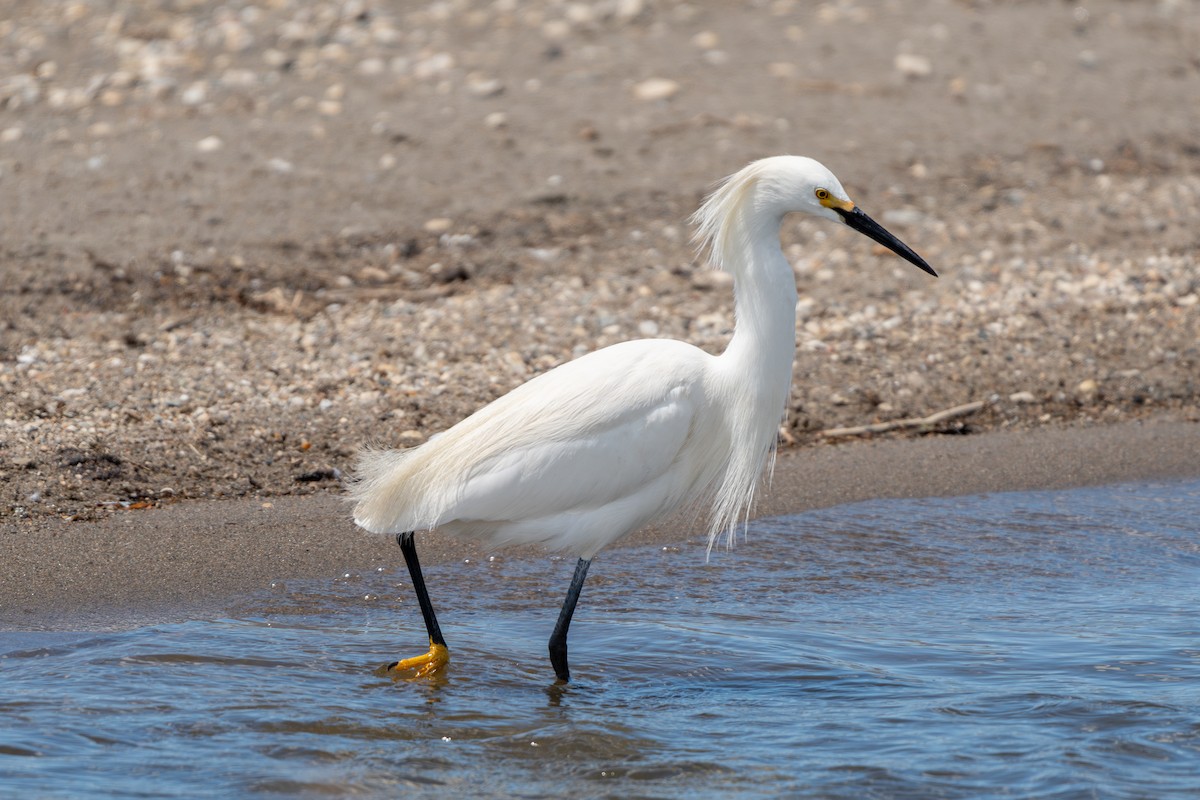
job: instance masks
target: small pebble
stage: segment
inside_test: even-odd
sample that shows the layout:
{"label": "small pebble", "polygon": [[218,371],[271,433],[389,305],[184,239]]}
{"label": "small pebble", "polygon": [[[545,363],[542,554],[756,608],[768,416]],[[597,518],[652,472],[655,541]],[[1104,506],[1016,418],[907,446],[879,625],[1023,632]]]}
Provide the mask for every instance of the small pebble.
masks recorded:
{"label": "small pebble", "polygon": [[455,66],[455,59],[449,53],[439,53],[427,57],[417,62],[413,67],[414,76],[422,80],[428,80],[445,75]]}
{"label": "small pebble", "polygon": [[360,62],[357,69],[360,74],[369,77],[374,77],[382,74],[387,70],[387,65],[382,58],[368,58]]}
{"label": "small pebble", "polygon": [[186,106],[198,106],[206,101],[208,93],[208,88],[206,83],[202,81],[198,81],[189,85],[180,95],[180,102]]}
{"label": "small pebble", "polygon": [[905,227],[918,225],[924,218],[924,214],[917,209],[909,208],[894,208],[885,210],[880,217],[883,223],[888,225],[905,226]]}
{"label": "small pebble", "polygon": [[906,78],[920,79],[932,75],[932,63],[927,57],[910,54],[899,54],[895,57],[894,64],[896,71]]}
{"label": "small pebble", "polygon": [[505,88],[503,83],[496,79],[476,78],[468,81],[468,89],[471,94],[479,98],[488,98],[497,96],[504,92]]}
{"label": "small pebble", "polygon": [[673,97],[679,92],[681,87],[676,81],[663,78],[652,78],[635,84],[633,90],[635,97],[640,100],[650,102],[667,100]]}

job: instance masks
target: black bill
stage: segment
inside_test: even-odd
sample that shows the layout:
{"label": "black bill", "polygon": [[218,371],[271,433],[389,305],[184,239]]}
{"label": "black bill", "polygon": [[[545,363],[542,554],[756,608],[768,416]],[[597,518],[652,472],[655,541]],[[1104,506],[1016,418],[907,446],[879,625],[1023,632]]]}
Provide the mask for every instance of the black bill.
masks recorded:
{"label": "black bill", "polygon": [[923,258],[856,206],[850,211],[835,208],[846,224],[851,228],[865,235],[876,242],[886,247],[932,276],[937,277],[937,273],[931,268]]}

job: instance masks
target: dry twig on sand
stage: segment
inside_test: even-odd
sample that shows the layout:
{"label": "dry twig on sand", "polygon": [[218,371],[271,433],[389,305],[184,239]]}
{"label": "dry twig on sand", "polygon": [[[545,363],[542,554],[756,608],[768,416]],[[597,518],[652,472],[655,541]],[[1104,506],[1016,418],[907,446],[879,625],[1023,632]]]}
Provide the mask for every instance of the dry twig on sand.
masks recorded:
{"label": "dry twig on sand", "polygon": [[984,407],[986,401],[976,401],[940,411],[925,417],[895,420],[860,426],[826,429],[819,434],[826,438],[833,438],[857,436],[879,433],[902,429],[919,428],[927,428],[947,420],[975,413]]}

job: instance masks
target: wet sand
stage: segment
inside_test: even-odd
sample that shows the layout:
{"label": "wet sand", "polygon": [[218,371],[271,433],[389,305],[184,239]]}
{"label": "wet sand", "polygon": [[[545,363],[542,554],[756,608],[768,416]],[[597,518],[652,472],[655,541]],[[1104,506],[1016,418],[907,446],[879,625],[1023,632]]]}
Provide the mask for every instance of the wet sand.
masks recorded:
{"label": "wet sand", "polygon": [[[350,521],[348,505],[333,495],[244,500],[182,502],[168,507],[119,513],[95,522],[0,523],[0,559],[10,577],[0,585],[0,629],[77,629],[131,625],[217,614],[243,603],[248,594],[268,589],[272,581],[310,578],[321,579],[402,563],[393,540],[360,532]],[[778,515],[874,498],[945,496],[1012,490],[1057,489],[1128,481],[1200,476],[1200,424],[1161,420],[1108,426],[854,443],[780,453],[770,490],[758,501],[757,516]],[[426,564],[486,556],[489,551],[434,535],[421,537],[421,556]],[[616,546],[678,541],[701,535],[688,519],[680,518],[638,533]]]}

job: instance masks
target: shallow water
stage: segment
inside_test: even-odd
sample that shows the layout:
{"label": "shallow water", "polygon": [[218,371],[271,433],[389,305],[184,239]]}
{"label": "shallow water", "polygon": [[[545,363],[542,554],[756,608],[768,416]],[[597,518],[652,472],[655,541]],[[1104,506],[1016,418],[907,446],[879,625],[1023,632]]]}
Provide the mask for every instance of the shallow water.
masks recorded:
{"label": "shallow water", "polygon": [[574,565],[569,559],[503,559],[430,567],[428,578],[454,658],[445,680],[395,683],[370,674],[377,663],[423,650],[423,630],[398,557],[395,570],[273,587],[229,617],[110,633],[0,634],[0,788],[14,796],[383,796],[656,797],[974,798],[987,796],[1191,798],[1200,788],[1200,481],[1053,492],[866,503],[752,523],[747,540],[706,560],[702,543],[611,550],[596,558],[571,633],[572,686],[554,691],[544,646]]}

